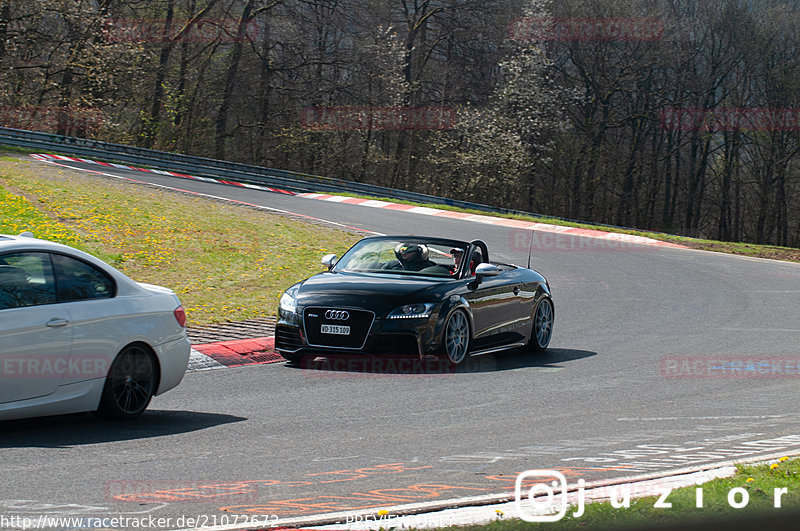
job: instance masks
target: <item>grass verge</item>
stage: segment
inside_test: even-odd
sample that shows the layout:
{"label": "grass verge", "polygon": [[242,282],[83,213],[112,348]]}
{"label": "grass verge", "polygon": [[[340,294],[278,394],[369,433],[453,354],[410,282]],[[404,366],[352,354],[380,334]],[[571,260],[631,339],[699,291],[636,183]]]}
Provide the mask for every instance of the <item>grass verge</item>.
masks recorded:
{"label": "grass verge", "polygon": [[[657,496],[645,497],[630,500],[630,507],[614,508],[610,502],[587,503],[584,514],[577,518],[571,517],[576,507],[570,507],[565,518],[557,522],[547,523],[529,523],[518,519],[502,518],[490,524],[444,528],[453,531],[518,531],[580,529],[639,529],[660,528],[679,529],[691,525],[698,525],[702,528],[707,523],[733,521],[741,525],[752,518],[768,527],[767,517],[782,520],[795,518],[800,510],[800,459],[787,460],[784,456],[779,463],[754,465],[739,465],[735,476],[710,481],[698,487],[693,486],[673,490],[664,501],[671,504],[670,508],[656,508]],[[781,508],[775,508],[775,489],[783,489],[787,492],[781,496]],[[702,488],[702,506],[698,507],[697,488]],[[735,508],[731,505],[743,503],[745,495],[748,503],[742,508]],[[745,525],[741,527],[735,525],[727,529],[753,528]]]}
{"label": "grass verge", "polygon": [[80,172],[29,164],[12,157],[1,157],[0,162],[0,233],[17,234],[27,229],[39,237],[64,243],[89,252],[108,262],[135,280],[167,286],[177,293],[186,307],[190,324],[194,325],[274,315],[280,295],[286,287],[321,270],[319,257],[330,252],[340,254],[359,239],[359,235],[253,209],[247,209],[210,200],[87,175]]}
{"label": "grass verge", "polygon": [[10,145],[0,144],[0,151],[4,152],[8,152],[22,154],[33,154],[42,151],[40,150],[35,150],[28,148],[24,148]]}

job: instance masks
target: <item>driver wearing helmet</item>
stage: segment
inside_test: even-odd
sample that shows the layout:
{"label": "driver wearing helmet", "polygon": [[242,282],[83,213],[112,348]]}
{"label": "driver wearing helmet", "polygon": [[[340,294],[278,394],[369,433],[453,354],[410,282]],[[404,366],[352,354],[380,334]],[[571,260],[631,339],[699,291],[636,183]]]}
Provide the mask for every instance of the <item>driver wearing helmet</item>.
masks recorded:
{"label": "driver wearing helmet", "polygon": [[428,267],[435,266],[436,263],[428,259],[429,253],[427,246],[423,244],[407,243],[396,245],[395,254],[403,269],[413,271],[419,271]]}

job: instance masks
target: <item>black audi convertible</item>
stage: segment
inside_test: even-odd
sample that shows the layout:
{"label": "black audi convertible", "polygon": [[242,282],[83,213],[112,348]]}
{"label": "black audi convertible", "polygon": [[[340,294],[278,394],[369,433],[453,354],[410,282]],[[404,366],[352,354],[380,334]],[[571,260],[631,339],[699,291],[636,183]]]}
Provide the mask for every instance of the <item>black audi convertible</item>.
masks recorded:
{"label": "black audi convertible", "polygon": [[298,363],[305,357],[356,354],[380,356],[407,355],[422,359],[434,356],[443,358],[453,365],[460,365],[470,356],[519,347],[541,352],[547,348],[551,338],[554,320],[554,306],[548,282],[538,272],[518,266],[490,261],[487,245],[481,240],[466,242],[447,239],[410,236],[377,236],[361,239],[339,259],[334,255],[323,256],[321,263],[329,269],[290,287],[281,298],[275,340],[276,350],[288,361]]}

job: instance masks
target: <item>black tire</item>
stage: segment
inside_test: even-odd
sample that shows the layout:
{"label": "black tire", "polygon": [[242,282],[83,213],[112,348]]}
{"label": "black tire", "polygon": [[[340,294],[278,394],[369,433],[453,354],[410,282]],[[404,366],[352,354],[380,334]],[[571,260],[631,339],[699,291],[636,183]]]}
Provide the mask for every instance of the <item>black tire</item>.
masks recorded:
{"label": "black tire", "polygon": [[554,319],[554,306],[552,300],[547,296],[543,296],[539,301],[536,306],[533,313],[533,324],[531,332],[531,336],[527,345],[528,350],[536,352],[544,351],[548,348],[552,335]]}
{"label": "black tire", "polygon": [[134,344],[128,346],[119,353],[112,363],[107,376],[98,411],[101,416],[112,419],[130,420],[139,417],[147,408],[156,390],[157,372],[156,361],[150,351],[142,345]]}
{"label": "black tire", "polygon": [[465,312],[459,309],[453,312],[448,318],[443,332],[441,349],[443,357],[448,361],[450,365],[456,367],[464,365],[465,361],[469,359],[469,351],[471,339],[469,320]]}

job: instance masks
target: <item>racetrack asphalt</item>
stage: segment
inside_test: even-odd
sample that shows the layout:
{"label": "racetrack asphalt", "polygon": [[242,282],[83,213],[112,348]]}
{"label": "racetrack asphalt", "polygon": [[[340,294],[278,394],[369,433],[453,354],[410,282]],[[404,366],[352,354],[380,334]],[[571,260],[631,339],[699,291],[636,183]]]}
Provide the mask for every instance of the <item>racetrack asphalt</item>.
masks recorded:
{"label": "racetrack asphalt", "polygon": [[[0,493],[0,515],[152,515],[175,518],[202,517],[210,524],[246,517],[266,525],[280,518],[346,510],[368,511],[409,502],[432,501],[509,491],[519,471],[553,468],[572,481],[667,473],[677,469],[769,454],[800,452],[800,420],[795,405],[798,374],[800,264],[673,248],[599,245],[595,239],[567,236],[534,241],[532,267],[549,279],[556,305],[555,334],[549,351],[539,356],[513,352],[474,358],[465,372],[419,372],[402,368],[354,369],[352,365],[319,364],[300,369],[280,363],[189,373],[178,388],[153,400],[150,411],[135,423],[109,423],[84,415],[3,423],[1,441],[5,471]],[[106,167],[101,171],[134,180],[292,212],[379,233],[426,234],[487,241],[492,259],[525,265],[529,255],[519,229],[304,198]],[[88,164],[65,163],[73,168],[97,170]]]}

